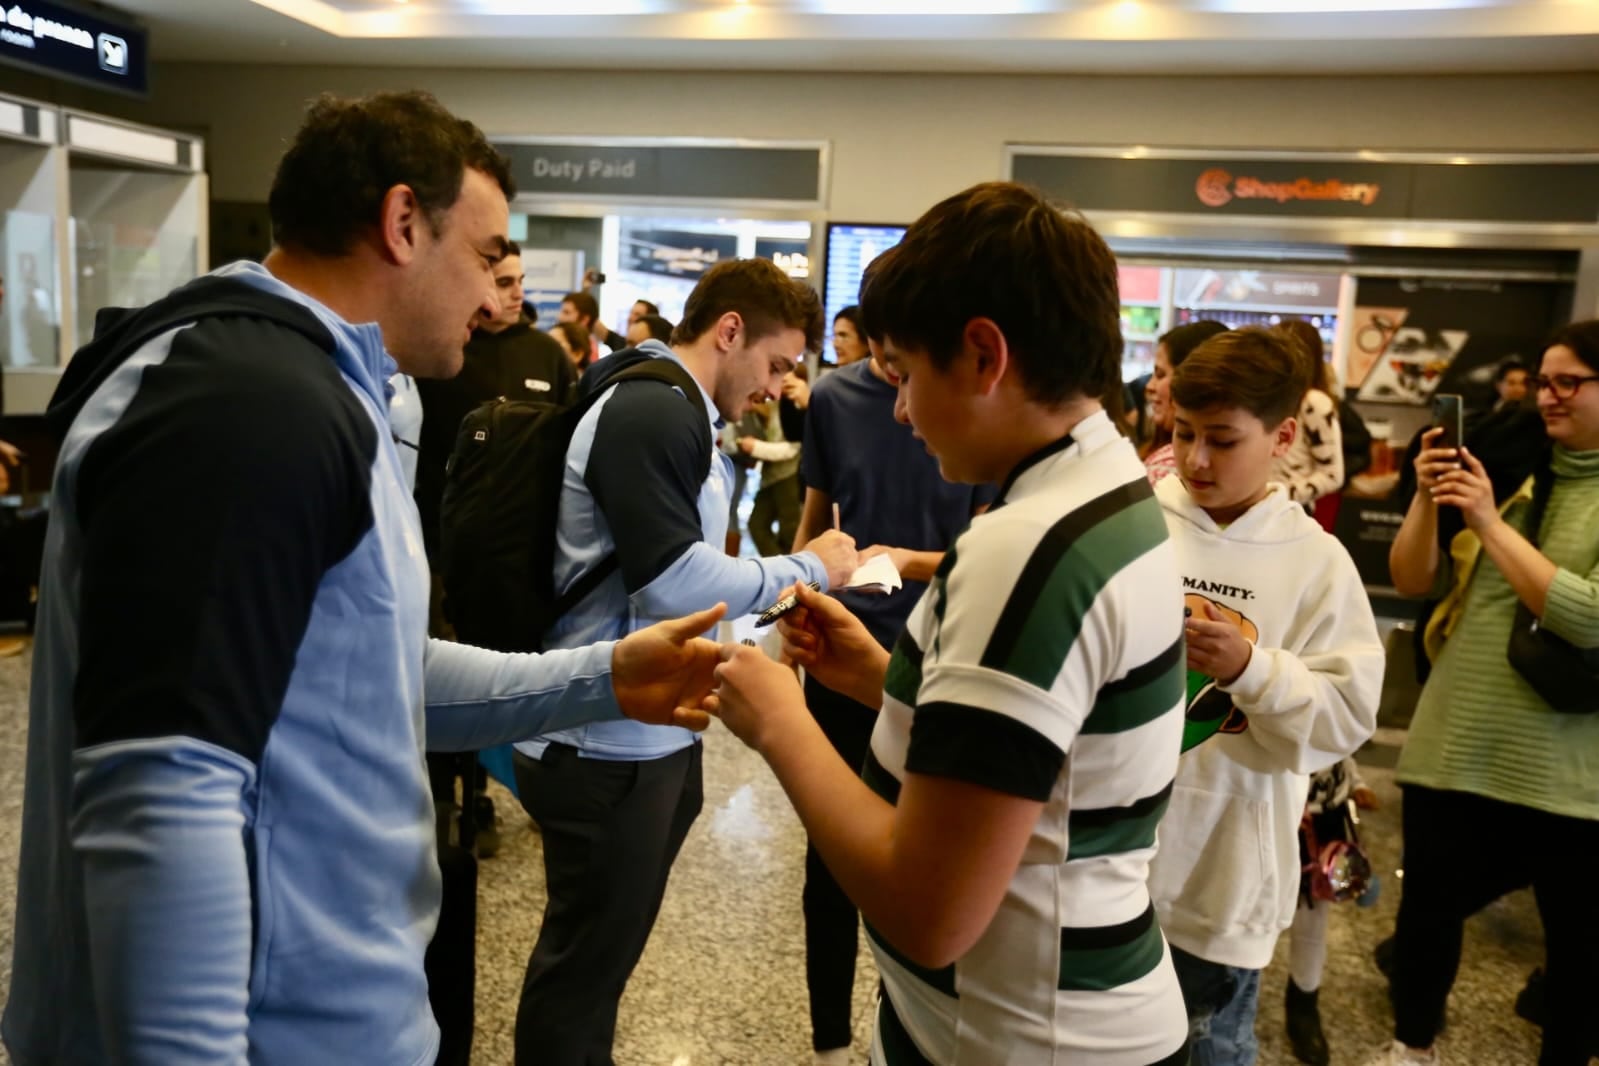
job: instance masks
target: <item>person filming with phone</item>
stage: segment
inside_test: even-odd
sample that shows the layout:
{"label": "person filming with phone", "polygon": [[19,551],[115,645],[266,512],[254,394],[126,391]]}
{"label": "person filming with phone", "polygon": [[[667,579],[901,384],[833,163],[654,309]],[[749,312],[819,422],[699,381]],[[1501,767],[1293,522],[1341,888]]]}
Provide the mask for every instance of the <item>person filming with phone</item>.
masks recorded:
{"label": "person filming with phone", "polygon": [[[1428,643],[1435,666],[1421,695],[1397,774],[1404,791],[1405,892],[1398,916],[1393,994],[1396,1040],[1370,1060],[1371,1065],[1439,1062],[1434,1042],[1460,959],[1463,922],[1502,895],[1530,885],[1536,894],[1548,951],[1546,1023],[1539,1066],[1586,1065],[1599,1033],[1599,1018],[1591,1009],[1591,989],[1599,969],[1599,916],[1590,899],[1599,861],[1599,674],[1599,369],[1599,319],[1566,326],[1554,337],[1530,383],[1550,442],[1530,477],[1503,505],[1496,504],[1488,471],[1470,448],[1445,446],[1453,427],[1427,429],[1415,465],[1418,488],[1389,555],[1393,584],[1404,595],[1446,594],[1429,622]],[[1442,552],[1437,534],[1441,513],[1457,511],[1466,527]],[[1462,865],[1462,856],[1492,849],[1485,862]]]}

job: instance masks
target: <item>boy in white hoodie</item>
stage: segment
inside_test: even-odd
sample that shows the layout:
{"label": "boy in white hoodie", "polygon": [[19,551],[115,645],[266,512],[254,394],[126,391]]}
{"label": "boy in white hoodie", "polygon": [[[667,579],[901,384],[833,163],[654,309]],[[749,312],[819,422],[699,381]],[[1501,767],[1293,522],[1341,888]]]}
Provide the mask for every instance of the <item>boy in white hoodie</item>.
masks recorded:
{"label": "boy in white hoodie", "polygon": [[1304,807],[1308,775],[1352,754],[1374,731],[1384,658],[1372,611],[1351,558],[1269,477],[1275,460],[1292,446],[1305,381],[1280,337],[1254,329],[1219,334],[1191,353],[1172,379],[1177,473],[1156,487],[1177,552],[1185,593],[1189,696],[1182,758],[1151,871],[1151,896],[1172,949],[1190,1018],[1194,1066],[1248,1066],[1256,1061],[1254,1026],[1261,972],[1293,916],[1301,878],[1297,829]]}

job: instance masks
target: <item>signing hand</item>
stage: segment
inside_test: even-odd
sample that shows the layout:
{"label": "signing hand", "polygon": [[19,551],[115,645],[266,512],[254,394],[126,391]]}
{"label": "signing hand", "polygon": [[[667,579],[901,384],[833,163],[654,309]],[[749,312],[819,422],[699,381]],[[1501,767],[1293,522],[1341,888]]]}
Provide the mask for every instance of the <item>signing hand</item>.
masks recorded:
{"label": "signing hand", "polygon": [[796,589],[800,605],[776,623],[783,638],[783,658],[803,667],[822,685],[870,707],[879,707],[889,657],[859,619],[837,600],[800,584]]}
{"label": "signing hand", "polygon": [[686,617],[656,624],[631,634],[618,643],[613,651],[612,682],[618,705],[626,716],[650,724],[683,726],[700,732],[709,725],[709,717],[700,706],[715,684],[714,674],[720,659],[720,645],[701,637],[725,615],[725,603],[714,607]]}
{"label": "signing hand", "polygon": [[1433,447],[1434,442],[1446,431],[1440,426],[1423,431],[1422,446],[1414,462],[1418,483],[1418,492],[1426,499],[1434,499],[1433,491],[1440,476],[1447,472],[1460,469],[1461,464],[1458,449]]}
{"label": "signing hand", "polygon": [[715,714],[744,743],[759,753],[769,750],[774,738],[786,729],[811,723],[800,684],[793,671],[769,658],[756,647],[729,645],[721,649],[722,663],[714,669],[718,687],[705,701],[706,709]]}
{"label": "signing hand", "polygon": [[859,566],[860,560],[853,538],[837,530],[828,530],[806,544],[802,550],[816,555],[821,561],[827,572],[829,588],[839,588],[845,585]]}
{"label": "signing hand", "polygon": [[1236,625],[1222,615],[1213,604],[1206,602],[1200,606],[1206,617],[1190,616],[1185,623],[1188,667],[1217,680],[1222,686],[1237,680],[1250,662],[1252,646]]}
{"label": "signing hand", "polygon": [[745,455],[749,455],[753,454],[757,442],[754,437],[747,436],[739,438],[738,443],[738,447]]}
{"label": "signing hand", "polygon": [[1492,484],[1481,462],[1463,447],[1461,451],[1465,466],[1441,473],[1431,491],[1432,500],[1440,506],[1454,506],[1459,508],[1468,528],[1478,533],[1501,517],[1494,499]]}

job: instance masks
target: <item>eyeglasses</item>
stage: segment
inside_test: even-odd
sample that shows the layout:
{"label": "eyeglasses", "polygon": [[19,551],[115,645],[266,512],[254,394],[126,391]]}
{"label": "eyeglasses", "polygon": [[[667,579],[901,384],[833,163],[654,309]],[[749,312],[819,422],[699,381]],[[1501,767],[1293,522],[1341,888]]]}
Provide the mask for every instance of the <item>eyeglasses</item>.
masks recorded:
{"label": "eyeglasses", "polygon": [[1599,381],[1599,375],[1580,376],[1563,374],[1557,374],[1552,376],[1540,375],[1532,378],[1531,382],[1538,391],[1547,389],[1559,400],[1569,400],[1575,395],[1583,384],[1594,381]]}

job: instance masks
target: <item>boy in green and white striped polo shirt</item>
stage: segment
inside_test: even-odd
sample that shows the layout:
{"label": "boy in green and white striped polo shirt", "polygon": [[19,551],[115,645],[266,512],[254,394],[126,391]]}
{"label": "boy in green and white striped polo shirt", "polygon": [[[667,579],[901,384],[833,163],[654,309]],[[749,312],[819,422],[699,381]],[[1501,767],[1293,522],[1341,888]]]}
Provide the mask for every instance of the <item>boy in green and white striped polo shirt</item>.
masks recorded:
{"label": "boy in green and white striped polo shirt", "polygon": [[896,416],[911,424],[952,482],[1004,484],[998,502],[955,541],[890,657],[840,603],[802,589],[801,607],[781,623],[787,652],[825,686],[881,710],[861,779],[839,759],[808,713],[793,674],[753,649],[728,649],[713,710],[770,763],[832,873],[862,912],[885,984],[870,1061],[878,1066],[1091,1063],[1097,1066],[1179,1066],[1187,1061],[1186,1018],[1176,976],[1145,886],[1156,830],[1170,793],[1181,739],[1184,680],[1180,580],[1164,522],[1132,446],[1120,437],[1097,399],[1118,383],[1120,348],[1116,262],[1092,228],[1019,185],[977,186],[934,207],[867,271],[862,307],[899,383]]}

